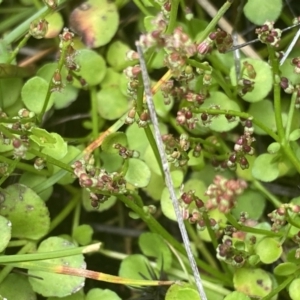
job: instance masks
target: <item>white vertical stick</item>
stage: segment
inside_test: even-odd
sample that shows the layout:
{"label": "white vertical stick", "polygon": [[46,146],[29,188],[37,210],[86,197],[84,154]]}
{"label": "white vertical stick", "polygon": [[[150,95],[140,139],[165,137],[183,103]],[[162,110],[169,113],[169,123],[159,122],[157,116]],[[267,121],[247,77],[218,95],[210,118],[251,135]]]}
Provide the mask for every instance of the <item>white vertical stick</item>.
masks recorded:
{"label": "white vertical stick", "polygon": [[292,50],[300,36],[300,29],[299,29],[293,39],[287,50],[286,49],[285,53],[280,62],[280,66],[282,66],[288,56]]}
{"label": "white vertical stick", "polygon": [[148,76],[146,64],[143,56],[143,52],[141,47],[137,41],[136,43],[137,51],[138,51],[144,86],[146,100],[148,107],[151,120],[153,125],[155,138],[159,152],[165,177],[165,182],[170,194],[170,196],[175,212],[179,227],[184,244],[187,254],[194,276],[195,282],[201,298],[201,300],[207,300],[200,275],[190,246],[190,242],[184,225],[177,198],[175,193],[168,163],[160,131],[159,130],[158,119],[155,110],[151,89],[150,81]]}

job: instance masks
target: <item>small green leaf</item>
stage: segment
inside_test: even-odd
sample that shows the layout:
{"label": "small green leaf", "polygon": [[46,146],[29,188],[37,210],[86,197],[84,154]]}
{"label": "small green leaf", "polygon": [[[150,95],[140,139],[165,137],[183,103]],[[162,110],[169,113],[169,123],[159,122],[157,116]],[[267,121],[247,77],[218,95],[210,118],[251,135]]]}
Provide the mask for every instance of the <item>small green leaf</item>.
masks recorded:
{"label": "small green leaf", "polygon": [[167,292],[165,299],[168,300],[181,300],[185,299],[194,300],[201,300],[198,292],[193,285],[183,282],[185,283],[175,284],[171,285]]}
{"label": "small green leaf", "polygon": [[119,151],[118,149],[114,148],[115,143],[116,144],[119,144],[125,147],[127,146],[127,138],[125,133],[121,132],[114,132],[106,137],[103,142],[101,146],[102,150],[108,153],[118,153]]}
{"label": "small green leaf", "polygon": [[[219,106],[221,110],[231,110],[239,112],[240,108],[238,104],[234,101],[230,99],[223,93],[216,91],[217,92],[212,92],[210,93],[210,97],[206,99],[204,103],[202,104],[201,108],[205,108],[209,109],[213,106]],[[238,125],[239,121],[239,119],[233,120],[235,121],[230,122],[226,119],[225,115],[218,115],[213,118],[211,122],[208,126],[210,129],[219,132],[225,132],[230,130],[234,128]]]}
{"label": "small green leaf", "polygon": [[297,130],[292,131],[289,136],[289,141],[295,141],[299,139],[300,137],[300,129],[295,129]]}
{"label": "small green leaf", "polygon": [[118,171],[122,167],[124,159],[117,153],[110,153],[102,151],[100,154],[100,158],[102,163],[102,167],[109,173]]}
{"label": "small green leaf", "polygon": [[262,25],[267,21],[276,21],[280,15],[282,8],[282,0],[263,1],[259,0],[248,0],[243,9],[244,13],[248,20],[257,25]]}
{"label": "small green leaf", "polygon": [[68,145],[60,135],[56,133],[50,133],[53,138],[55,139],[55,143],[45,143],[43,146],[42,153],[44,153],[58,160],[59,160],[66,156],[66,155],[68,151]]}
{"label": "small green leaf", "polygon": [[[170,196],[168,189],[165,187],[161,195],[161,205],[162,213],[168,218],[174,221],[177,221],[176,215],[174,209]],[[179,197],[180,193],[179,189],[176,189],[176,196]]]}
{"label": "small green leaf", "polygon": [[159,175],[152,171],[151,172],[151,178],[149,184],[143,189],[147,194],[149,196],[154,200],[160,200],[162,192],[165,187],[165,183],[162,177],[162,176]]}
{"label": "small green leaf", "polygon": [[[106,64],[104,58],[96,52],[92,50],[88,49],[81,49],[76,56],[76,61],[81,69],[75,73],[83,78],[89,86],[93,86],[98,84],[104,79],[106,72]],[[80,88],[82,87],[78,80],[74,78],[74,83],[73,81],[74,86]]]}
{"label": "small green leaf", "polygon": [[[35,174],[28,172],[24,172],[21,176],[19,180],[19,183],[27,186],[32,188],[33,187],[44,182],[47,178],[47,177],[36,174]],[[53,186],[50,186],[44,190],[40,193],[38,195],[44,200],[42,201],[47,201],[50,197],[52,194],[53,190]]]}
{"label": "small green leaf", "polygon": [[[63,297],[71,294],[76,292],[84,286],[85,278],[74,276],[67,275],[63,274],[57,274],[43,271],[29,270],[28,273],[33,277],[29,277],[29,281],[33,288],[35,292],[39,293],[45,297]],[[62,238],[58,237],[50,237],[42,242],[38,248],[38,253],[69,249],[75,248],[74,244]],[[84,256],[81,254],[77,255],[60,258],[45,260],[45,262],[50,263],[55,267],[61,267],[66,266],[74,268],[86,269],[86,264],[84,260]],[[43,280],[38,279],[43,277]]]}
{"label": "small green leaf", "polygon": [[126,174],[124,178],[130,183],[136,187],[143,187],[147,186],[150,180],[151,172],[149,168],[146,163],[139,159],[131,158],[129,159],[128,160],[128,168]]}
{"label": "small green leaf", "polygon": [[30,300],[34,300],[38,299],[30,284],[27,277],[23,275],[19,274],[10,273],[4,280],[1,284],[0,287],[0,296],[4,297],[0,299],[6,300],[4,299]]}
{"label": "small green leaf", "polygon": [[292,300],[299,300],[300,281],[300,278],[296,278],[298,279],[294,279],[289,286],[288,289],[289,294]]}
{"label": "small green leaf", "polygon": [[0,230],[1,234],[0,245],[0,252],[4,252],[3,251],[7,246],[11,238],[11,235],[12,225],[10,221],[4,217],[0,215]]}
{"label": "small green leaf", "polygon": [[[101,87],[104,88],[112,87],[116,88],[120,88],[120,86],[121,74],[117,72],[112,68],[107,68],[107,70],[104,78],[101,82]],[[126,95],[127,94],[123,95],[126,96]]]}
{"label": "small green leaf", "polygon": [[172,254],[169,248],[161,236],[155,233],[154,233],[146,232],[148,233],[143,233],[139,238],[139,246],[142,252],[145,256],[153,257],[157,258],[158,268],[159,269],[167,270],[171,267],[172,261]]}
{"label": "small green leaf", "polygon": [[101,300],[99,299],[108,300],[122,300],[116,293],[108,289],[92,288],[87,294],[85,300]]}
{"label": "small green leaf", "polygon": [[145,279],[145,277],[150,279],[151,275],[149,273],[147,266],[149,266],[149,262],[145,256],[139,254],[135,254],[129,256],[122,260],[120,268],[118,273],[120,277],[128,278],[133,279]]}
{"label": "small green leaf", "polygon": [[48,28],[45,38],[53,38],[58,37],[58,36],[62,29],[64,25],[64,22],[61,14],[57,12],[52,12],[52,13],[47,15],[46,18],[45,18],[48,23]]}
{"label": "small green leaf", "polygon": [[224,298],[224,300],[251,300],[251,298],[250,298],[246,295],[240,292],[236,291],[235,291],[231,293]]}
{"label": "small green leaf", "polygon": [[167,105],[165,102],[166,100],[163,95],[160,89],[153,97],[153,101],[155,106],[156,112],[158,116],[163,118],[167,116],[169,111],[172,109],[173,103],[173,98],[171,95],[169,100],[168,98],[169,103]]}
{"label": "small green leaf", "polygon": [[109,48],[108,48],[106,57],[108,64],[118,71],[122,71],[124,69],[126,62],[127,64],[126,54],[130,49],[130,47],[124,43],[118,40],[110,44]]}
{"label": "small green leaf", "polygon": [[280,143],[275,142],[271,143],[268,147],[267,150],[269,154],[275,154],[280,151],[281,147]]}
{"label": "small green leaf", "polygon": [[14,184],[3,190],[3,195],[4,201],[1,202],[0,207],[0,214],[9,220],[12,224],[12,237],[28,239],[39,239],[46,235],[50,227],[50,219],[48,210],[44,202],[35,192],[24,185],[20,184]]}
{"label": "small green leaf", "polygon": [[293,274],[298,270],[298,266],[294,263],[288,262],[284,262],[275,267],[274,272],[275,275],[282,276],[288,276]]}
{"label": "small green leaf", "polygon": [[261,261],[266,264],[270,264],[278,260],[281,255],[283,250],[282,247],[281,243],[273,238],[267,237],[258,242],[255,248],[256,254],[260,255],[259,256]]}
{"label": "small green leaf", "polygon": [[266,153],[259,156],[255,159],[254,164],[252,170],[252,175],[257,179],[266,182],[270,182],[276,179],[279,175],[279,171],[278,164],[276,161],[274,163],[274,155],[273,155]]}
{"label": "small green leaf", "polygon": [[[243,62],[247,62],[252,65],[256,73],[255,79],[251,79],[251,81],[254,81],[254,89],[250,92],[246,93],[242,98],[246,101],[251,102],[256,102],[260,101],[266,97],[272,89],[273,79],[270,65],[262,60],[258,60],[249,58],[241,60],[241,65]],[[230,78],[233,86],[237,86],[236,76],[235,71],[235,67],[233,66],[230,71]],[[248,78],[244,67],[244,71],[241,76]]]}
{"label": "small green leaf", "polygon": [[[274,109],[273,104],[270,100],[266,99],[256,103],[251,103],[248,112],[255,119],[261,122],[266,126],[276,132],[277,131],[274,113]],[[256,134],[264,135],[268,134],[258,126],[255,124],[253,124],[254,130]],[[264,112],[268,112],[267,114]]]}
{"label": "small green leaf", "polygon": [[[73,102],[77,99],[77,94],[78,96],[79,89],[75,88],[72,84],[67,82],[66,79],[68,72],[64,66],[63,65],[61,72],[61,79],[63,86],[62,90],[60,91],[54,91],[52,94],[55,109],[61,109],[67,107]],[[44,65],[37,71],[37,75],[42,78],[49,82],[52,80],[54,74],[58,67],[57,63],[49,63]]]}
{"label": "small green leaf", "polygon": [[56,143],[56,139],[48,132],[44,129],[40,128],[32,128],[30,138],[32,140],[38,145],[43,147],[45,143],[46,144],[54,144]]}
{"label": "small green leaf", "polygon": [[[35,76],[28,80],[24,85],[21,92],[22,100],[24,104],[29,110],[38,114],[41,112],[45,101],[49,85],[47,81],[42,78]],[[52,95],[51,94],[46,110],[47,112],[53,105],[54,99]]]}
{"label": "small green leaf", "polygon": [[90,244],[92,240],[93,230],[91,226],[87,224],[83,224],[75,228],[73,233],[72,236],[76,241],[79,245],[86,245]]}
{"label": "small green leaf", "polygon": [[262,269],[256,268],[240,268],[235,271],[233,279],[234,286],[236,290],[252,297],[256,298],[260,298],[265,296],[269,294],[272,290],[272,281],[268,273]]}
{"label": "small green leaf", "polygon": [[[60,160],[62,163],[69,164],[81,153],[80,147],[77,147],[68,145],[67,147],[67,151],[66,155],[62,158]],[[57,183],[64,185],[70,184],[74,182],[75,178],[72,173],[69,173],[69,172],[61,178]],[[61,168],[57,166],[53,165],[53,174],[54,174],[61,170]]]}
{"label": "small green leaf", "polygon": [[0,97],[0,106],[3,110],[4,109],[16,103],[17,100],[19,99],[23,83],[23,80],[20,78],[2,78],[4,79],[0,79],[0,91],[1,89]]}
{"label": "small green leaf", "polygon": [[237,219],[240,217],[240,213],[243,212],[247,212],[249,216],[249,218],[254,220],[258,220],[261,216],[263,214],[266,203],[266,199],[263,197],[261,193],[251,190],[246,190],[245,192],[238,196],[237,197],[237,201],[235,206],[232,211],[233,216]]}
{"label": "small green leaf", "polygon": [[119,23],[119,16],[115,2],[104,0],[91,0],[83,3],[72,12],[70,16],[70,25],[73,30],[82,36],[84,42],[88,47],[95,48],[108,44],[113,37],[117,31]]}
{"label": "small green leaf", "polygon": [[113,87],[108,87],[101,89],[97,94],[97,102],[98,112],[100,116],[107,120],[114,120],[120,118],[129,108],[129,103],[126,96],[125,96],[121,93],[120,89]]}

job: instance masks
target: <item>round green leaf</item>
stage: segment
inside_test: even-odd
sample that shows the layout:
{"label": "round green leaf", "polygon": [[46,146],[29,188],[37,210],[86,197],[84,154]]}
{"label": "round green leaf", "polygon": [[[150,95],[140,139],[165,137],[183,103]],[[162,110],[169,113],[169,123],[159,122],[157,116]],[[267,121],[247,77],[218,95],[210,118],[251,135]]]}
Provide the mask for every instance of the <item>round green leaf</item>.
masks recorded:
{"label": "round green leaf", "polygon": [[300,129],[296,129],[290,133],[289,138],[290,141],[295,141],[299,139],[300,137]]}
{"label": "round green leaf", "polygon": [[[247,58],[248,59],[241,60],[241,65],[243,62],[247,62],[253,66],[256,73],[255,79],[251,79],[251,81],[254,81],[254,89],[250,92],[246,93],[242,98],[246,101],[251,102],[257,102],[262,100],[268,95],[272,88],[273,83],[273,79],[272,75],[271,68],[265,61],[259,60]],[[233,86],[237,86],[235,70],[235,67],[233,66],[230,71],[230,78]],[[248,78],[245,69],[242,74],[243,78]]]}
{"label": "round green leaf", "polygon": [[50,297],[46,299],[49,300],[86,300],[83,290],[81,290],[77,292],[76,293],[62,298],[56,297]]}
{"label": "round green leaf", "polygon": [[224,298],[224,300],[251,300],[248,296],[240,292],[236,291],[235,291],[231,293]]}
{"label": "round green leaf", "polygon": [[162,192],[165,187],[165,183],[162,177],[162,176],[159,175],[152,171],[151,170],[151,175],[149,184],[143,189],[147,194],[149,196],[154,200],[160,200]]}
{"label": "round green leaf", "polygon": [[1,78],[0,81],[0,91],[1,89],[0,98],[1,108],[4,109],[14,104],[19,99],[23,83],[23,80],[20,78]]}
{"label": "round green leaf", "polygon": [[119,17],[116,5],[114,2],[105,0],[91,0],[83,3],[72,12],[70,16],[70,27],[76,32],[81,35],[84,42],[88,47],[95,48],[108,44],[113,37],[117,31],[119,23]]}
{"label": "round green leaf", "polygon": [[0,296],[4,297],[0,299],[6,300],[4,299],[11,300],[9,299],[26,300],[34,300],[38,299],[30,284],[27,277],[23,275],[11,273],[4,279],[0,286]]}
{"label": "round green leaf", "polygon": [[[45,181],[47,178],[44,176],[39,175],[28,172],[24,172],[21,176],[19,180],[19,183],[25,185],[29,187],[33,187],[38,185]],[[40,193],[38,195],[44,200],[42,201],[47,201],[50,197],[52,194],[53,190],[53,186],[50,186],[44,190]]]}
{"label": "round green leaf", "polygon": [[103,142],[101,146],[102,150],[108,153],[118,153],[119,151],[118,149],[114,148],[114,144],[119,144],[125,147],[127,146],[127,138],[125,133],[121,132],[114,132],[106,137]]}
{"label": "round green leaf", "polygon": [[245,192],[238,196],[237,197],[237,202],[233,210],[231,211],[234,217],[237,219],[240,217],[240,213],[243,212],[247,212],[249,216],[250,219],[258,220],[261,216],[263,213],[266,204],[266,200],[261,194],[261,193],[251,190],[246,190]]}
{"label": "round green leaf", "polygon": [[262,25],[267,21],[276,21],[280,15],[282,8],[282,0],[263,1],[259,0],[248,0],[243,9],[244,13],[248,20],[257,25]]}
{"label": "round green leaf", "polygon": [[122,300],[116,293],[110,290],[106,289],[94,288],[95,289],[91,289],[87,294],[85,300],[101,300],[99,299],[108,300]]}
{"label": "round green leaf", "polygon": [[281,147],[280,143],[276,142],[271,143],[268,147],[267,150],[269,154],[275,154],[280,151]]}
{"label": "round green leaf", "polygon": [[[74,293],[83,288],[85,280],[85,278],[80,277],[41,271],[29,270],[28,274],[35,277],[29,277],[29,281],[33,287],[34,291],[46,297],[63,297]],[[59,250],[63,250],[75,248],[74,244],[62,238],[58,237],[50,237],[42,242],[39,247],[37,251],[38,253],[55,251]],[[77,255],[71,256],[61,258],[51,259],[44,261],[50,264],[54,267],[61,267],[66,266],[74,268],[82,269],[86,269],[86,264],[84,260],[84,256],[81,254]],[[38,279],[43,277],[43,280]]]}
{"label": "round green leaf", "polygon": [[[42,110],[47,93],[49,84],[47,81],[42,78],[35,76],[28,80],[24,85],[22,89],[21,94],[22,100],[25,106],[31,111],[37,113],[35,114],[39,114]],[[53,93],[50,97],[46,110],[47,112],[53,105],[53,100],[54,102]]]}
{"label": "round green leaf", "polygon": [[128,160],[128,168],[126,174],[124,178],[130,183],[136,187],[143,187],[147,186],[150,180],[151,172],[149,168],[146,163],[139,159],[131,158],[129,159]]}
{"label": "round green leaf", "polygon": [[268,237],[261,240],[257,243],[255,248],[256,254],[260,255],[259,256],[261,261],[266,264],[270,264],[278,260],[281,255],[283,250],[280,242],[276,240],[273,238]]}
{"label": "round green leaf", "polygon": [[[105,61],[101,55],[94,51],[89,49],[81,49],[76,56],[76,61],[80,68],[76,73],[84,79],[89,86],[93,86],[98,84],[104,79],[106,72],[106,65]],[[82,87],[78,80],[74,78],[74,83],[73,81],[74,86],[79,88]]]}
{"label": "round green leaf", "polygon": [[148,266],[149,268],[149,262],[145,256],[139,254],[135,254],[129,256],[122,260],[121,265],[119,271],[119,276],[121,277],[133,279],[145,279],[145,277],[150,279],[152,277],[149,273]]}
{"label": "round green leaf", "polygon": [[48,210],[44,202],[35,192],[24,185],[20,184],[14,184],[3,190],[3,195],[4,201],[1,202],[0,207],[0,214],[9,220],[12,224],[12,237],[28,239],[39,239],[46,235],[50,227],[50,219]]}
{"label": "round green leaf", "polygon": [[275,267],[274,272],[275,275],[282,276],[288,276],[293,274],[297,271],[298,267],[295,263],[287,262],[283,263],[282,263]]}
{"label": "round green leaf", "polygon": [[97,94],[97,102],[98,112],[102,118],[109,120],[114,120],[120,118],[129,108],[129,104],[127,98],[121,93],[120,89],[113,87],[108,87],[101,89]]}
{"label": "round green leaf", "polygon": [[[266,99],[263,100],[257,103],[251,103],[248,112],[255,119],[263,123],[263,124],[271,129],[276,132],[277,131],[274,113],[274,109],[273,104],[270,100]],[[256,134],[264,135],[268,134],[258,126],[255,124],[253,124],[254,130]],[[267,114],[264,112],[268,112]]]}
{"label": "round green leaf", "polygon": [[102,167],[108,172],[110,173],[118,171],[122,167],[124,159],[117,153],[110,153],[102,151],[100,154],[100,158],[102,163]]}
{"label": "round green leaf", "polygon": [[[206,99],[204,103],[202,104],[201,108],[205,108],[209,109],[213,106],[219,106],[221,110],[231,110],[239,112],[240,108],[238,104],[234,101],[230,99],[223,93],[216,91],[217,92],[212,92],[210,93],[210,97]],[[210,129],[219,132],[225,132],[230,130],[237,126],[239,122],[238,118],[234,121],[230,122],[226,119],[225,115],[219,115],[215,117],[214,117],[211,122],[208,126]]]}
{"label": "round green leaf", "polygon": [[43,148],[41,152],[46,154],[58,160],[59,160],[66,156],[66,155],[68,151],[68,145],[60,135],[56,133],[50,133],[51,136],[55,139],[55,143],[45,143],[43,144]]}
{"label": "round green leaf", "polygon": [[116,41],[112,43],[111,43],[108,49],[106,58],[109,65],[113,67],[114,69],[118,71],[122,71],[124,69],[126,62],[127,64],[126,54],[130,49],[130,47],[124,43],[120,41]]}
{"label": "round green leaf", "polygon": [[0,230],[1,234],[0,245],[0,252],[4,252],[3,251],[7,246],[11,238],[11,235],[12,225],[10,221],[4,217],[0,215]]}
{"label": "round green leaf", "polygon": [[88,224],[84,224],[75,228],[73,232],[72,236],[76,241],[79,245],[87,245],[91,243],[92,239],[93,232],[93,228],[89,225]]}
{"label": "round green leaf", "polygon": [[274,163],[274,155],[273,155],[266,153],[259,156],[255,159],[254,164],[252,170],[252,175],[257,179],[266,182],[270,182],[276,179],[279,175],[279,171],[278,164],[276,161]]}
{"label": "round green leaf", "polygon": [[153,257],[157,258],[158,268],[159,269],[167,270],[171,267],[172,261],[172,254],[169,248],[161,236],[155,233],[154,233],[147,232],[142,234],[139,238],[139,246],[142,252],[145,256]]}
{"label": "round green leaf", "polygon": [[199,300],[199,294],[195,287],[188,283],[187,283],[183,282],[185,283],[175,284],[171,285],[167,292],[165,300],[181,300],[185,299],[194,300]]}
{"label": "round green leaf", "polygon": [[[81,153],[81,151],[79,147],[71,146],[68,145],[67,147],[67,151],[66,155],[62,158],[60,160],[62,163],[69,164]],[[57,183],[64,185],[70,184],[74,182],[75,178],[72,173],[69,172],[61,178]],[[62,169],[59,167],[54,165],[53,168],[53,175]]]}
{"label": "round green leaf", "polygon": [[46,18],[45,18],[48,23],[48,28],[45,38],[53,38],[58,37],[58,36],[62,29],[64,25],[64,22],[62,17],[60,13],[56,12],[52,12],[52,13],[46,16]]}
{"label": "round green leaf", "polygon": [[165,102],[166,100],[163,95],[160,89],[153,97],[153,101],[155,106],[156,112],[158,116],[163,118],[167,116],[169,111],[172,109],[173,103],[173,99],[170,95],[171,98],[169,99],[170,103],[166,104]]}
{"label": "round green leaf", "polygon": [[235,271],[233,279],[235,289],[240,292],[241,292],[252,297],[259,298],[263,297],[269,294],[272,290],[272,281],[270,277],[267,272],[261,269],[257,268],[240,268]]}
{"label": "round green leaf", "polygon": [[298,279],[294,279],[291,283],[288,288],[289,294],[292,300],[299,300],[300,281],[300,278],[296,278]]}
{"label": "round green leaf", "polygon": [[[168,218],[174,221],[178,221],[177,220],[175,212],[170,196],[168,189],[165,187],[161,195],[161,205],[162,213]],[[175,190],[176,194],[177,199],[178,198],[180,194],[179,188]]]}
{"label": "round green leaf", "polygon": [[[121,74],[117,72],[112,68],[107,68],[107,70],[104,78],[101,82],[101,87],[103,88],[112,87],[116,88],[120,88],[120,86]],[[126,95],[127,94],[123,95],[126,96]]]}

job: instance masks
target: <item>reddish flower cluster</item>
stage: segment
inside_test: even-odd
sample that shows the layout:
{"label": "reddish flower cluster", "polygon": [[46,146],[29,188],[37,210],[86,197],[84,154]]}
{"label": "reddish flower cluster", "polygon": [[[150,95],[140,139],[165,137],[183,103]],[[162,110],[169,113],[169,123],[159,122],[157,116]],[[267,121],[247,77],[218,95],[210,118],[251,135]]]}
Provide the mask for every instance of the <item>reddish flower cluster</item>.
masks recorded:
{"label": "reddish flower cluster", "polygon": [[214,178],[214,183],[209,186],[205,194],[205,195],[209,196],[209,200],[205,204],[208,210],[217,208],[223,213],[229,213],[231,209],[235,206],[236,200],[236,196],[242,193],[247,187],[246,181],[238,179],[238,180],[231,179],[227,179],[219,175]]}

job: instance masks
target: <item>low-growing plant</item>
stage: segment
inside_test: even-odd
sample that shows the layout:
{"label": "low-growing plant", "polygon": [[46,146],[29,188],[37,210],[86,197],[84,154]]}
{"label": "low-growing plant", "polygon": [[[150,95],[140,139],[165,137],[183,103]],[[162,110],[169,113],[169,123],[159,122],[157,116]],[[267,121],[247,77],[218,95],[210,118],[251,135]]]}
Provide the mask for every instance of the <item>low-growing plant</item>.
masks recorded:
{"label": "low-growing plant", "polygon": [[[298,186],[300,167],[300,113],[300,63],[299,48],[283,53],[298,28],[299,18],[295,18],[291,29],[292,14],[283,7],[282,0],[262,1],[215,1],[218,8],[210,21],[204,9],[215,9],[209,2],[174,0],[91,0],[81,3],[64,0],[20,0],[18,4],[0,1],[1,24],[0,57],[0,226],[1,230],[0,247],[0,299],[66,299],[70,300],[119,299],[224,299],[228,300],[273,299],[300,299],[300,201]],[[106,218],[116,225],[115,232],[122,228],[144,224],[149,229],[138,233],[137,245],[131,244],[131,251],[120,251],[121,238],[115,240],[115,245],[101,245],[103,236],[96,231]],[[243,48],[241,56],[237,51],[242,45],[236,45],[237,31],[246,30],[250,21],[257,27],[252,30],[260,46]],[[117,275],[111,266],[106,273],[101,273],[106,259],[121,260]],[[88,279],[105,282],[101,287],[83,288]],[[233,28],[224,21],[231,14],[236,20]],[[123,292],[106,283],[127,286]],[[101,264],[95,263],[101,254]]]}

